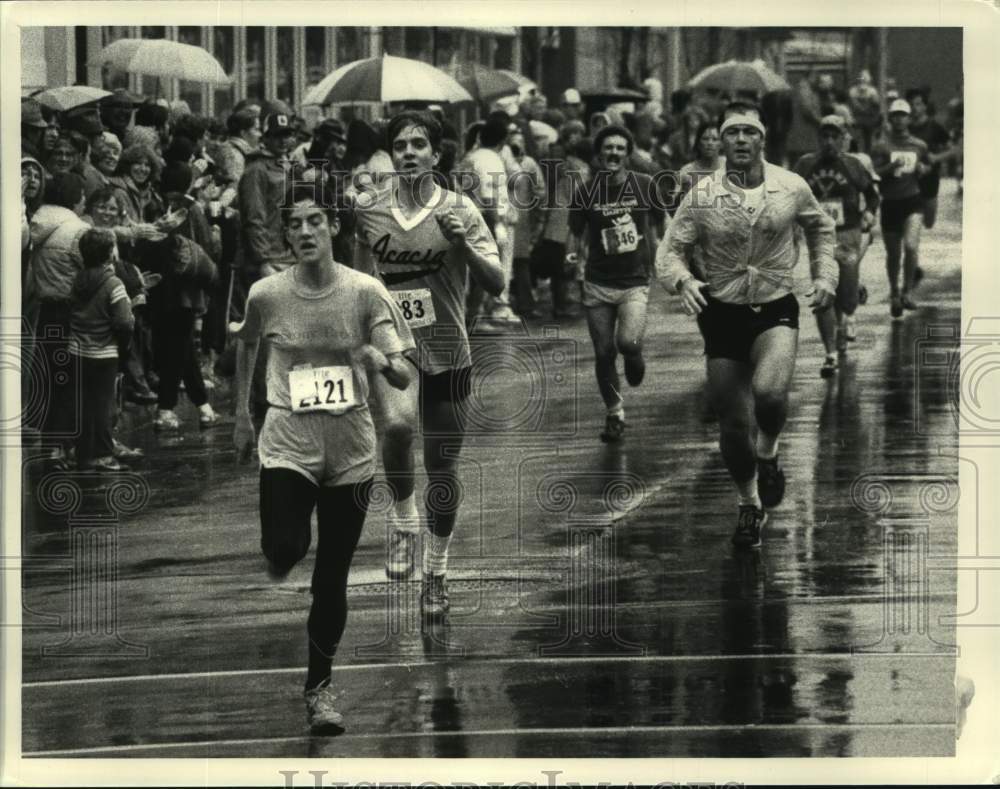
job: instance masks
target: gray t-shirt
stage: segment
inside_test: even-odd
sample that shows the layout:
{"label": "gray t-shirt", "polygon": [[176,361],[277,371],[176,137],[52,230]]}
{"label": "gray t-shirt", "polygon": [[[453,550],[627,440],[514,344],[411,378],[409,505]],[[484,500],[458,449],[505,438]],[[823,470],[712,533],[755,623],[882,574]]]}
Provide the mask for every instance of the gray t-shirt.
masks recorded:
{"label": "gray t-shirt", "polygon": [[331,393],[322,377],[318,380],[317,397],[325,405],[329,401],[344,404],[342,408],[332,407],[331,414],[366,408],[369,391],[368,377],[364,367],[352,361],[351,352],[369,343],[386,355],[412,352],[415,346],[412,334],[384,285],[372,276],[338,265],[336,279],[324,293],[309,292],[295,281],[295,266],[255,282],[249,291],[245,320],[235,335],[243,340],[264,339],[269,347],[266,378],[268,402],[274,406],[294,410],[302,404],[304,390],[297,390],[297,404],[293,404],[290,389],[290,372],[314,369],[351,367],[351,375],[342,382],[332,379],[335,390]]}

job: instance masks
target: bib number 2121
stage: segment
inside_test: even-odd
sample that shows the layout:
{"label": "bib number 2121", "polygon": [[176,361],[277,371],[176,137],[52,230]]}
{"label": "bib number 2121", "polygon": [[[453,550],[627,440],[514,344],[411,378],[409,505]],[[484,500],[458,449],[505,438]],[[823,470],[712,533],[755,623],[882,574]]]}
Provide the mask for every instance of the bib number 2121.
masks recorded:
{"label": "bib number 2121", "polygon": [[331,366],[331,367],[297,369],[289,373],[290,398],[293,412],[326,411],[333,413],[343,413],[356,405],[352,369],[348,366]]}

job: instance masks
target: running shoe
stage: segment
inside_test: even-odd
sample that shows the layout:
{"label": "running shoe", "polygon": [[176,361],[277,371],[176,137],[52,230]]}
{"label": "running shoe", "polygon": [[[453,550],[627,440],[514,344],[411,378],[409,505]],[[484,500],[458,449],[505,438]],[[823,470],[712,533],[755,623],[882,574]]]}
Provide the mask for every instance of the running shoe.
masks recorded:
{"label": "running shoe", "polygon": [[96,459],[85,467],[89,470],[104,473],[119,473],[129,470],[129,466],[120,463],[113,457],[109,456]]}
{"label": "running shoe", "polygon": [[625,431],[625,421],[620,416],[608,414],[606,418],[605,428],[600,435],[601,440],[606,443],[617,443],[623,440]]}
{"label": "running shoe", "polygon": [[139,405],[149,405],[157,402],[158,396],[148,388],[144,390],[140,389],[126,389],[124,395],[124,399],[128,402]]}
{"label": "running shoe", "polygon": [[782,501],[785,490],[785,474],[778,464],[778,455],[771,459],[757,458],[757,481],[758,493],[764,507],[771,508],[778,506]]}
{"label": "running shoe", "polygon": [[731,538],[732,544],[739,548],[756,548],[762,545],[762,530],[768,519],[767,512],[751,504],[750,505],[740,505],[737,526]]}
{"label": "running shoe", "polygon": [[387,547],[387,555],[385,567],[387,577],[391,580],[403,580],[411,576],[414,571],[416,536],[393,528],[390,532]]}
{"label": "running shoe", "polygon": [[212,408],[210,404],[206,403],[199,407],[199,424],[201,428],[209,427],[215,424],[219,421],[220,417]]}
{"label": "running shoe", "polygon": [[179,420],[176,414],[171,410],[158,410],[155,418],[153,424],[154,429],[158,431],[165,430],[180,430],[180,425]]}
{"label": "running shoe", "polygon": [[890,302],[890,307],[891,317],[895,319],[903,316],[903,306],[901,298],[898,296],[892,296]]}
{"label": "running shoe", "polygon": [[632,387],[637,387],[642,383],[645,373],[645,363],[641,353],[633,357],[629,356],[624,357],[624,370],[627,383]]}
{"label": "running shoe", "polygon": [[834,376],[838,368],[838,363],[835,356],[827,356],[821,368],[820,373],[822,378],[829,378]]}
{"label": "running shoe", "polygon": [[315,733],[339,733],[343,731],[343,716],[334,708],[336,697],[330,683],[329,678],[315,688],[305,691],[304,695],[308,721],[311,731]]}
{"label": "running shoe", "polygon": [[909,310],[917,310],[917,305],[909,295],[910,294],[903,294],[901,298],[901,302],[904,309]]}
{"label": "running shoe", "polygon": [[71,466],[64,448],[60,447],[56,447],[46,459],[46,465],[50,470],[63,471],[70,470]]}
{"label": "running shoe", "polygon": [[144,451],[138,448],[131,448],[125,445],[116,438],[113,438],[113,455],[115,459],[119,460],[138,459],[144,457]]}
{"label": "running shoe", "polygon": [[445,575],[431,574],[424,578],[420,600],[420,606],[423,619],[439,619],[444,617],[450,609],[449,597]]}
{"label": "running shoe", "polygon": [[858,291],[858,304],[863,305],[867,303],[869,294],[866,285],[860,284]]}

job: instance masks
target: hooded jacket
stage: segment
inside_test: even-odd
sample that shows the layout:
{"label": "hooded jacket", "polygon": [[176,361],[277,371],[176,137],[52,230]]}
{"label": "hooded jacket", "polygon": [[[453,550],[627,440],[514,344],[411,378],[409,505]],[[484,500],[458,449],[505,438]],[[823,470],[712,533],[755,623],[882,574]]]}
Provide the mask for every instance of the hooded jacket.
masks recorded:
{"label": "hooded jacket", "polygon": [[30,222],[30,233],[33,250],[31,258],[32,275],[38,298],[43,301],[68,303],[76,274],[82,269],[82,260],[79,250],[79,239],[89,228],[88,224],[68,208],[44,203],[35,213]]}
{"label": "hooded jacket", "polygon": [[72,300],[70,352],[85,358],[96,359],[118,358],[119,348],[126,349],[131,337],[134,320],[130,302],[124,284],[115,274],[111,264],[82,270],[77,274],[72,287]]}
{"label": "hooded jacket", "polygon": [[163,215],[166,211],[161,197],[151,185],[143,190],[138,188],[130,177],[124,176],[119,176],[110,179],[110,184],[118,190],[128,220],[132,223],[141,223],[154,221]]}
{"label": "hooded jacket", "polygon": [[[238,196],[243,232],[243,246],[246,263],[253,269],[258,269],[262,275],[286,268],[295,262],[285,242],[280,209],[283,203],[286,184],[286,165],[267,149],[262,149],[247,156],[246,167],[239,185]],[[289,169],[288,184],[293,175]]]}

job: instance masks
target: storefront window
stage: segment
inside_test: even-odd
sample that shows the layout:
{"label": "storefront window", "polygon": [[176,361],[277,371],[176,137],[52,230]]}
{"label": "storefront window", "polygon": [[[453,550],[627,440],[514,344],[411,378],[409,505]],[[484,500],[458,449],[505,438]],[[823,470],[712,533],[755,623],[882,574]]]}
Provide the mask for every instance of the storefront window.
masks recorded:
{"label": "storefront window", "polygon": [[[129,73],[104,65],[102,69],[102,88],[111,91],[121,88],[128,89],[129,85]],[[104,26],[102,30],[102,47],[106,46],[117,40],[130,37],[131,29],[126,26]]]}
{"label": "storefront window", "polygon": [[[233,27],[213,27],[213,55],[221,64],[226,73],[232,77],[235,70],[235,32]],[[230,86],[216,86],[215,91],[215,115],[221,118],[228,115],[234,104],[234,87]]]}
{"label": "storefront window", "polygon": [[358,27],[337,27],[336,32],[336,57],[337,65],[341,65],[361,59],[366,56],[363,45],[364,41],[364,28]]}
{"label": "storefront window", "polygon": [[401,57],[405,56],[404,33],[404,29],[397,27],[386,27],[382,29],[384,53]]}
{"label": "storefront window", "polygon": [[513,55],[513,37],[504,36],[496,38],[494,61],[494,68],[514,70]]}
{"label": "storefront window", "polygon": [[[140,93],[145,96],[156,97],[164,96],[166,86],[163,79],[155,76],[143,75],[140,81]],[[162,26],[154,27],[141,27],[141,38],[146,39],[162,39],[166,37],[166,28]]]}
{"label": "storefront window", "polygon": [[276,97],[290,105],[295,103],[295,92],[294,77],[295,67],[294,44],[294,29],[290,27],[281,27],[276,29],[276,44],[277,74]]}
{"label": "storefront window", "polygon": [[265,27],[246,27],[246,96],[262,102],[265,98]]}
{"label": "storefront window", "polygon": [[432,44],[432,27],[410,27],[404,29],[405,47],[405,57],[430,63],[433,59]]}
{"label": "storefront window", "polygon": [[[202,99],[202,87],[200,83],[188,81],[179,81],[179,98],[187,102],[193,113],[198,114],[203,112]],[[178,42],[187,44],[202,47],[201,27],[185,26],[178,28]]]}
{"label": "storefront window", "polygon": [[457,31],[444,28],[434,28],[434,50],[435,58],[434,65],[439,66],[447,66],[451,64],[453,58],[456,54],[456,49],[458,41],[458,35]]}
{"label": "storefront window", "polygon": [[306,90],[320,82],[327,75],[326,60],[326,42],[325,29],[321,27],[306,27],[305,32],[305,71]]}

